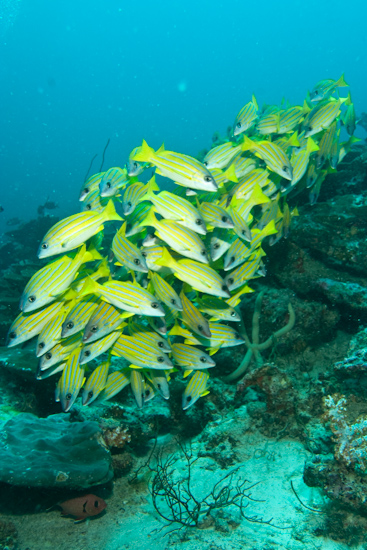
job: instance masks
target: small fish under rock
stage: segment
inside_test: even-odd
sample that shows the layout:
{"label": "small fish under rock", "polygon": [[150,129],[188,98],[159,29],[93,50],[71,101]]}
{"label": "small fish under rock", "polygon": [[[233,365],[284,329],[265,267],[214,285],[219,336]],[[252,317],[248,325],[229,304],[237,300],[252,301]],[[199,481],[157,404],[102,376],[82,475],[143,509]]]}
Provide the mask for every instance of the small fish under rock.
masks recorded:
{"label": "small fish under rock", "polygon": [[57,505],[62,508],[62,516],[68,516],[70,515],[76,517],[75,523],[80,522],[90,517],[96,516],[100,514],[107,506],[106,502],[103,499],[92,494],[89,494],[84,496],[72,498]]}

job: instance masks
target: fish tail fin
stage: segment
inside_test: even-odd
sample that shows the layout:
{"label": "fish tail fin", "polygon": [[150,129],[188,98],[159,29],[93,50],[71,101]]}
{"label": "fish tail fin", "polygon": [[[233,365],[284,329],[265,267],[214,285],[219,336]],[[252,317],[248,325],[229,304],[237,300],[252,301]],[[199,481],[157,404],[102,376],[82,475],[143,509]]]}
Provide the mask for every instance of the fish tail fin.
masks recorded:
{"label": "fish tail fin", "polygon": [[238,183],[238,179],[235,172],[235,168],[234,164],[232,164],[224,171],[223,175],[230,181],[233,182]]}
{"label": "fish tail fin", "polygon": [[275,222],[273,218],[264,228],[261,232],[262,238],[277,233],[277,230],[275,226]]}
{"label": "fish tail fin", "polygon": [[155,176],[153,174],[153,176],[144,187],[144,191],[145,191],[144,195],[139,199],[139,203],[140,202],[148,200],[152,200],[155,196],[154,192],[156,191],[160,191],[160,189],[158,185],[155,180]]}
{"label": "fish tail fin", "polygon": [[165,147],[163,142],[162,144],[158,150],[157,149],[156,154],[163,153],[161,152],[165,151]]}
{"label": "fish tail fin", "polygon": [[319,147],[314,140],[310,137],[307,140],[307,144],[306,148],[308,153],[311,154],[311,153],[319,150]]}
{"label": "fish tail fin", "polygon": [[105,221],[121,221],[124,219],[119,215],[118,215],[115,209],[114,203],[112,199],[110,199],[102,213],[102,216]]}
{"label": "fish tail fin", "polygon": [[349,91],[347,98],[345,102],[345,105],[348,106],[352,105],[353,103],[351,97],[351,92]]}
{"label": "fish tail fin", "polygon": [[257,101],[254,94],[252,96],[252,101],[255,107],[256,111],[260,110],[259,109]]}
{"label": "fish tail fin", "polygon": [[153,159],[155,154],[154,149],[149,146],[145,140],[143,140],[142,144],[138,151],[130,158],[134,160],[142,162],[149,162]]}
{"label": "fish tail fin", "polygon": [[342,75],[336,83],[337,86],[340,87],[344,87],[349,86],[346,82],[344,76],[344,72]]}
{"label": "fish tail fin", "polygon": [[298,137],[298,133],[296,130],[289,139],[287,143],[287,146],[297,147],[301,146],[300,145]]}
{"label": "fish tail fin", "polygon": [[270,198],[263,192],[261,186],[257,182],[254,186],[253,190],[249,199],[250,202],[255,205],[262,204],[264,204],[270,202]]}
{"label": "fish tail fin", "polygon": [[85,296],[91,294],[99,294],[99,289],[100,285],[90,277],[88,276],[80,291],[79,295],[80,297]]}
{"label": "fish tail fin", "polygon": [[251,150],[254,146],[254,142],[246,135],[244,135],[244,140],[241,146],[242,151]]}
{"label": "fish tail fin", "polygon": [[154,213],[154,207],[151,207],[149,210],[147,215],[139,225],[140,228],[140,226],[143,227],[150,226],[155,227],[155,225],[157,221],[157,219]]}
{"label": "fish tail fin", "polygon": [[174,268],[176,267],[177,263],[174,259],[169,252],[167,248],[163,247],[163,252],[161,258],[157,259],[155,263],[158,265],[161,265],[165,267]]}
{"label": "fish tail fin", "polygon": [[98,268],[94,275],[95,279],[96,280],[100,278],[110,277],[110,270],[108,266],[108,263],[106,258],[103,258],[102,261],[98,267]]}
{"label": "fish tail fin", "polygon": [[127,222],[125,221],[121,226],[117,233],[122,237],[125,237],[126,233],[126,228]]}

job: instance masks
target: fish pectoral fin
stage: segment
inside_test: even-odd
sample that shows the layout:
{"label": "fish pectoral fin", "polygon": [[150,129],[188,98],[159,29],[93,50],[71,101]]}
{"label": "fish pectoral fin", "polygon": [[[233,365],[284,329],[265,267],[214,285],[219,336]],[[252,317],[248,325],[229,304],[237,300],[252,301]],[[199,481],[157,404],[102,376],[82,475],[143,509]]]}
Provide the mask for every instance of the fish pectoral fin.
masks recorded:
{"label": "fish pectoral fin", "polygon": [[199,397],[203,397],[209,394],[210,392],[211,391],[207,390],[199,395],[201,396]]}
{"label": "fish pectoral fin", "polygon": [[210,356],[211,356],[218,352],[221,346],[220,345],[213,348],[207,348],[207,352],[208,351]]}

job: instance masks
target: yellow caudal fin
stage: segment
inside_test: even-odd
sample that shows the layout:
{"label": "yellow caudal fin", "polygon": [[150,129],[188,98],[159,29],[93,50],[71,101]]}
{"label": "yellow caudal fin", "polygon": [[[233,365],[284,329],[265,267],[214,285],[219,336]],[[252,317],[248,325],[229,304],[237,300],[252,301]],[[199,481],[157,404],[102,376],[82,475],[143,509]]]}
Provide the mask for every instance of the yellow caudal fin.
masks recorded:
{"label": "yellow caudal fin", "polygon": [[112,199],[111,198],[105,208],[101,214],[103,220],[106,221],[123,221],[123,218],[119,215],[117,213],[115,209],[114,203]]}
{"label": "yellow caudal fin", "polygon": [[287,147],[289,146],[296,147],[300,147],[300,145],[298,137],[298,133],[296,130],[292,135],[287,142]]}
{"label": "yellow caudal fin", "polygon": [[349,106],[353,104],[351,97],[351,92],[349,91],[347,98],[346,102],[345,100],[345,105],[348,106]]}
{"label": "yellow caudal fin", "polygon": [[131,160],[135,160],[141,162],[151,162],[155,155],[154,149],[149,146],[145,140],[143,140],[142,144],[138,151],[131,157]]}
{"label": "yellow caudal fin", "polygon": [[246,135],[244,135],[244,140],[241,147],[242,151],[250,150],[254,148],[255,143]]}
{"label": "yellow caudal fin", "polygon": [[171,255],[167,249],[168,248],[163,247],[163,252],[161,258],[155,260],[155,263],[162,266],[167,267],[174,269],[177,265],[177,263]]}
{"label": "yellow caudal fin", "polygon": [[263,192],[261,186],[257,183],[253,186],[253,190],[249,199],[249,200],[253,205],[264,204],[270,202],[270,198]]}
{"label": "yellow caudal fin", "polygon": [[336,83],[336,86],[340,87],[344,87],[349,86],[346,82],[344,76],[344,72],[342,75]]}
{"label": "yellow caudal fin", "polygon": [[90,294],[94,294],[99,295],[99,289],[100,285],[95,281],[88,276],[79,293],[79,296],[85,296]]}
{"label": "yellow caudal fin", "polygon": [[164,150],[165,152],[165,147],[163,142],[162,144],[158,150],[157,149],[156,154],[159,154],[163,152]]}
{"label": "yellow caudal fin", "polygon": [[153,176],[144,187],[145,194],[139,199],[139,203],[148,200],[152,200],[156,195],[153,193],[156,191],[160,191],[160,189],[158,185],[155,180],[155,176],[153,174]]}
{"label": "yellow caudal fin", "polygon": [[103,258],[102,256],[96,248],[93,242],[89,247],[87,253],[88,254],[92,257],[91,258],[90,260],[85,260],[84,258],[84,262],[89,261],[99,260],[103,260]]}
{"label": "yellow caudal fin", "polygon": [[125,221],[121,226],[119,230],[118,229],[118,233],[121,237],[125,237],[126,233],[126,228],[127,222]]}
{"label": "yellow caudal fin", "polygon": [[252,95],[252,101],[255,107],[256,111],[260,110],[259,109],[257,101],[254,95]]}
{"label": "yellow caudal fin", "polygon": [[238,179],[235,172],[235,166],[236,165],[232,164],[223,172],[224,175],[229,181],[233,182],[238,183]]}
{"label": "yellow caudal fin", "polygon": [[244,294],[254,292],[249,286],[246,285],[243,287],[235,294],[230,298],[226,300],[225,300],[228,305],[232,307],[236,307],[241,301],[241,296]]}
{"label": "yellow caudal fin", "polygon": [[147,215],[144,219],[139,225],[140,227],[144,227],[149,226],[155,227],[156,224],[158,220],[157,219],[154,213],[154,207],[151,207]]}
{"label": "yellow caudal fin", "polygon": [[311,154],[311,153],[319,150],[319,147],[314,140],[310,137],[307,139],[307,143],[306,148],[308,153]]}
{"label": "yellow caudal fin", "polygon": [[109,277],[110,275],[110,270],[108,266],[107,260],[105,257],[100,264],[97,270],[94,274],[95,279],[94,280],[101,278]]}
{"label": "yellow caudal fin", "polygon": [[[277,230],[275,226],[275,222],[276,221],[272,220],[264,227],[261,232],[262,238],[263,238],[272,234],[278,233],[277,232]],[[265,251],[264,254],[265,256]]]}

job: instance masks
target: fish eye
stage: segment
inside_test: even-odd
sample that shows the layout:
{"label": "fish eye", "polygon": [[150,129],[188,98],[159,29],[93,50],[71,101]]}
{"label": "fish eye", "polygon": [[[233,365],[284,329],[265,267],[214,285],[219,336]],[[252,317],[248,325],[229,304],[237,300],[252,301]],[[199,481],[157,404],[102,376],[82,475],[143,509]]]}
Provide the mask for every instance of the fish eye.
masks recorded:
{"label": "fish eye", "polygon": [[87,204],[86,206],[86,210],[91,210],[92,207],[91,204]]}
{"label": "fish eye", "polygon": [[84,191],[87,195],[88,194],[90,190],[88,187],[84,189]]}
{"label": "fish eye", "polygon": [[74,322],[71,321],[67,323],[66,328],[69,330],[73,328],[74,328]]}
{"label": "fish eye", "polygon": [[71,393],[67,393],[69,394],[66,394],[66,400],[68,400],[68,401],[72,398],[72,394]]}
{"label": "fish eye", "polygon": [[201,219],[197,219],[196,221],[195,219],[195,223],[198,225],[202,225],[203,223]]}
{"label": "fish eye", "polygon": [[209,164],[207,163],[209,162],[205,161],[202,163],[206,166]]}
{"label": "fish eye", "polygon": [[93,391],[92,390],[88,392],[88,398],[92,398],[93,396]]}
{"label": "fish eye", "polygon": [[230,258],[230,262],[228,263],[231,263],[235,262],[235,258],[236,260],[235,256],[233,256]]}
{"label": "fish eye", "polygon": [[35,302],[36,298],[34,295],[32,295],[28,297],[28,302],[33,303]]}
{"label": "fish eye", "polygon": [[201,255],[204,255],[205,257],[206,253],[206,249],[205,248],[201,250]]}
{"label": "fish eye", "polygon": [[94,503],[94,507],[98,508],[99,506],[99,502],[96,500]]}
{"label": "fish eye", "polygon": [[148,397],[150,394],[150,390],[148,389],[146,390],[145,391],[145,397]]}
{"label": "fish eye", "polygon": [[135,265],[140,265],[141,262],[140,261],[138,258],[135,258],[134,261]]}
{"label": "fish eye", "polygon": [[221,286],[223,287],[221,287],[223,291],[227,291],[227,288],[225,284],[223,285]]}
{"label": "fish eye", "polygon": [[189,395],[186,400],[188,401],[186,402],[190,402],[192,399],[191,395],[190,397]]}
{"label": "fish eye", "polygon": [[308,132],[312,131],[312,127],[310,126],[308,126],[307,130]]}
{"label": "fish eye", "polygon": [[106,181],[106,186],[109,190],[111,187],[111,182],[109,181],[107,183]]}
{"label": "fish eye", "polygon": [[163,363],[164,361],[164,357],[160,356],[159,357],[158,355],[157,360],[159,363]]}
{"label": "fish eye", "polygon": [[96,333],[98,329],[98,326],[97,325],[93,325],[90,329],[90,330],[92,333]]}
{"label": "fish eye", "polygon": [[84,355],[86,356],[84,357],[89,357],[91,355],[91,351],[89,350],[85,350]]}
{"label": "fish eye", "polygon": [[15,331],[11,331],[13,332],[10,332],[8,336],[10,340],[11,339],[13,339],[17,336],[16,335]]}
{"label": "fish eye", "polygon": [[157,388],[160,389],[161,389],[161,384],[159,383],[157,383]]}
{"label": "fish eye", "polygon": [[46,243],[42,243],[41,248],[45,250],[46,249],[48,248],[48,244]]}
{"label": "fish eye", "polygon": [[241,234],[245,236],[246,234],[246,230],[243,229],[241,233]]}
{"label": "fish eye", "polygon": [[206,363],[207,361],[206,357],[205,356],[201,356],[200,359],[200,360],[202,363]]}
{"label": "fish eye", "polygon": [[221,219],[223,223],[224,222],[227,222],[228,221],[228,217],[224,216],[223,215]]}
{"label": "fish eye", "polygon": [[236,125],[237,128],[241,128],[242,125],[241,122],[238,122]]}
{"label": "fish eye", "polygon": [[159,341],[161,342],[158,342],[158,347],[163,348],[164,346],[163,342]]}
{"label": "fish eye", "polygon": [[141,253],[143,257],[147,257],[147,253],[143,251],[142,253],[141,251]]}
{"label": "fish eye", "polygon": [[45,347],[45,343],[44,342],[40,342],[38,346],[40,348],[38,349],[43,349]]}
{"label": "fish eye", "polygon": [[218,249],[220,248],[220,244],[219,243],[215,243],[213,246],[213,248],[217,250]]}
{"label": "fish eye", "polygon": [[200,325],[197,326],[199,327],[197,327],[199,331],[203,331],[203,327],[200,323]]}
{"label": "fish eye", "polygon": [[53,353],[49,352],[45,354],[45,358],[46,360],[50,360],[52,358],[52,354]]}
{"label": "fish eye", "polygon": [[131,201],[128,201],[127,204],[128,207],[131,207],[132,205]]}
{"label": "fish eye", "polygon": [[155,302],[154,301],[151,305],[151,306],[153,309],[157,309],[159,306],[159,304]]}
{"label": "fish eye", "polygon": [[289,170],[287,166],[283,166],[282,169],[284,172],[288,172],[288,170]]}
{"label": "fish eye", "polygon": [[230,284],[233,284],[234,280],[231,276],[228,280],[229,285]]}
{"label": "fish eye", "polygon": [[230,317],[236,317],[236,312],[234,311],[232,311],[230,315],[232,316]]}
{"label": "fish eye", "polygon": [[204,176],[204,181],[206,182],[210,182],[212,181],[212,177],[210,176]]}
{"label": "fish eye", "polygon": [[134,168],[137,168],[138,166],[137,162],[134,162],[133,164]]}
{"label": "fish eye", "polygon": [[172,305],[176,305],[176,301],[173,297],[170,301],[170,302]]}

